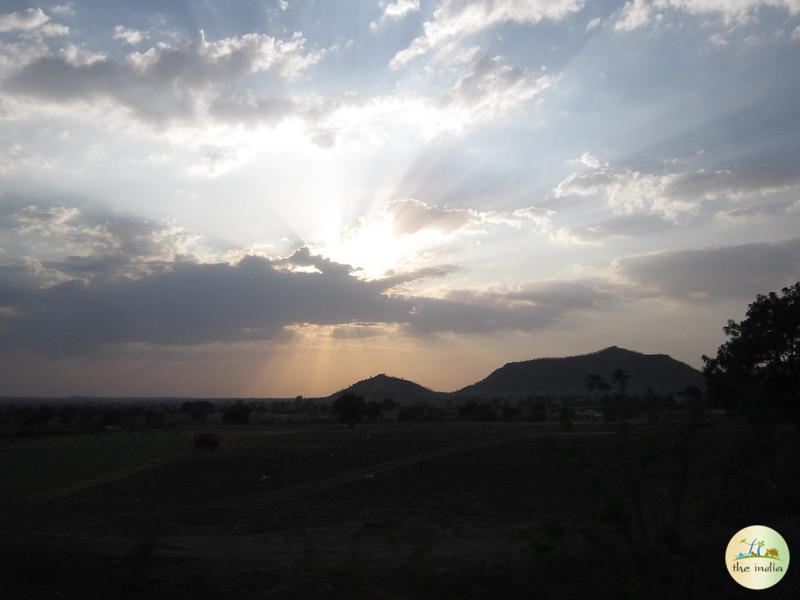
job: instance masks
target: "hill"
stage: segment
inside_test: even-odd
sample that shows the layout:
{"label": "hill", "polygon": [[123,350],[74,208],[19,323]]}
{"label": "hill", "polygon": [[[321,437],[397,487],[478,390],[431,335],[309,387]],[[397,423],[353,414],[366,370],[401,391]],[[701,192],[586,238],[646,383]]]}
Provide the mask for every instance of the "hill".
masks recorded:
{"label": "hill", "polygon": [[381,400],[385,398],[391,398],[397,402],[406,403],[429,400],[443,400],[448,394],[433,391],[409,380],[388,376],[384,374],[380,374],[367,379],[363,380],[333,394],[328,398],[333,399],[345,393],[351,392],[368,400]]}
{"label": "hill", "polygon": [[614,369],[623,369],[629,376],[628,391],[639,392],[649,388],[658,393],[677,392],[691,385],[703,388],[702,375],[695,369],[664,354],[644,354],[613,346],[590,354],[561,358],[546,358],[510,363],[496,370],[483,380],[456,391],[455,395],[490,397],[494,396],[511,397],[524,397],[534,394],[566,395],[575,393],[584,395],[587,391],[585,382],[588,375],[598,374],[611,384]]}

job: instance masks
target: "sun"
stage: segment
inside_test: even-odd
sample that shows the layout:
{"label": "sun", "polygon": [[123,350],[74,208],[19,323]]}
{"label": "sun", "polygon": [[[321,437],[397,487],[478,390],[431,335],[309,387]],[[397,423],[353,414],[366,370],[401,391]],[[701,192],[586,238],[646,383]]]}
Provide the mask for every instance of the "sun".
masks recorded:
{"label": "sun", "polygon": [[356,225],[343,231],[335,238],[315,250],[319,253],[337,262],[351,265],[358,270],[357,275],[369,279],[378,279],[391,275],[415,270],[427,265],[431,261],[430,251],[446,241],[446,236],[436,229],[424,229],[408,235],[398,234],[395,229],[392,216],[384,210],[373,215],[360,219]]}

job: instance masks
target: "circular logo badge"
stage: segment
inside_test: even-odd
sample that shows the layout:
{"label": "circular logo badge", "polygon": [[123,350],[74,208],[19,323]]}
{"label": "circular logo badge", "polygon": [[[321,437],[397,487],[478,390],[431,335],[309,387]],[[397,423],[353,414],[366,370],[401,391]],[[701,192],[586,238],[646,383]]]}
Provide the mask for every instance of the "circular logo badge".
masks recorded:
{"label": "circular logo badge", "polygon": [[736,582],[749,589],[758,590],[769,588],[778,583],[785,575],[789,566],[789,549],[783,537],[776,530],[760,525],[753,525],[740,530],[731,538],[725,553],[725,560],[729,573]]}

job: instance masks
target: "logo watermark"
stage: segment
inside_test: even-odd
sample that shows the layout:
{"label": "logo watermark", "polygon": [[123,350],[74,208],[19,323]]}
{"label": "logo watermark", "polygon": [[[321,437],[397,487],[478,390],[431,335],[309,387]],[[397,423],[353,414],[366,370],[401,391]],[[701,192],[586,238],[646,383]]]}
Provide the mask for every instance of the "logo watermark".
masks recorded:
{"label": "logo watermark", "polygon": [[768,527],[760,525],[754,525],[745,528],[736,533],[731,539],[727,547],[725,555],[725,561],[731,576],[737,583],[749,589],[759,590],[771,587],[778,583],[787,572],[789,564],[789,550],[784,538],[776,531]]}

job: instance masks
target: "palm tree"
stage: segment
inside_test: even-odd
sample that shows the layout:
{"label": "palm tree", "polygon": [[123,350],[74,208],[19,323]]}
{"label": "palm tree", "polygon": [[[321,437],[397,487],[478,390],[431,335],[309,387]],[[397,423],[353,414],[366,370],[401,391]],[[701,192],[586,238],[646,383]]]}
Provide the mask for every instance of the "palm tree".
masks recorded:
{"label": "palm tree", "polygon": [[757,556],[761,556],[760,552],[761,548],[765,546],[765,542],[762,540],[757,543]]}

